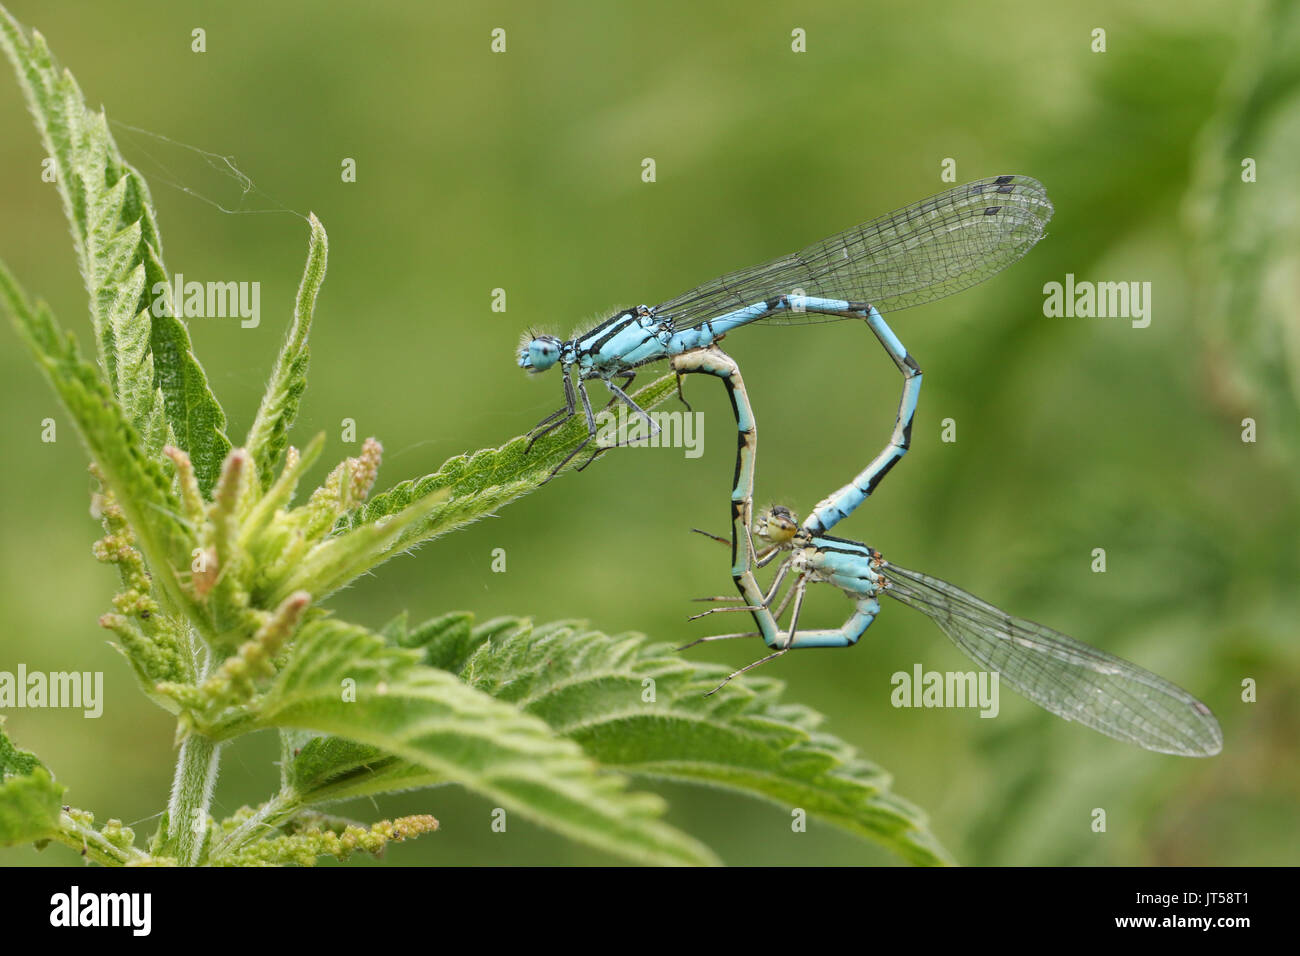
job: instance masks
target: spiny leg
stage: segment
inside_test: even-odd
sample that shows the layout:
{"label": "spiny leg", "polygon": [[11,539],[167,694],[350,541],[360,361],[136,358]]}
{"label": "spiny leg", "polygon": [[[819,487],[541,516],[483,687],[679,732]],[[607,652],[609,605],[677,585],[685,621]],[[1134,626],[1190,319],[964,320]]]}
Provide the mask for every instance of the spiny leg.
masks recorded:
{"label": "spiny leg", "polygon": [[[785,611],[792,597],[795,593],[795,588],[790,588],[786,593],[784,597],[776,609],[772,612],[774,620],[779,622]],[[768,605],[770,608],[770,600]],[[775,592],[775,587],[772,591]]]}
{"label": "spiny leg", "polygon": [[719,635],[713,635],[702,637],[676,648],[677,651],[684,651],[697,645],[714,641],[756,637],[763,637],[761,632],[756,631],[754,632],[748,632]]}
{"label": "spiny leg", "polygon": [[[637,374],[633,369],[619,373],[615,373],[614,377],[623,379],[621,387],[624,392],[629,391],[632,383],[635,379]],[[619,401],[619,395],[611,393],[611,397],[604,408],[608,409]]]}
{"label": "spiny leg", "polygon": [[[779,546],[770,546],[752,554],[755,565],[759,568],[763,568],[782,552]],[[725,545],[732,543],[729,539],[700,529],[692,528],[692,532],[697,533]]]}
{"label": "spiny leg", "polygon": [[[772,603],[778,583],[775,581],[765,598],[764,605],[754,606],[739,604],[723,608],[717,608],[692,616],[688,620],[692,621],[712,613],[727,611],[741,610],[746,611],[769,610],[774,621],[779,622],[783,616],[795,592],[794,588],[788,589],[776,608],[772,610]],[[736,602],[736,598],[732,596],[717,596],[719,597],[698,598],[693,600],[700,601],[723,601]]]}
{"label": "spiny leg", "polygon": [[602,443],[602,449],[594,454],[579,470],[586,467],[604,450],[617,447],[632,447],[641,443],[661,430],[651,416],[634,402],[626,392],[636,375],[635,371],[630,370],[616,375],[624,380],[622,388],[605,379],[605,383],[612,395],[603,412],[620,401],[624,402],[635,414],[640,416],[650,429],[649,437],[624,438],[620,431],[616,429],[614,441]]}
{"label": "spiny leg", "polygon": [[[581,454],[583,449],[591,443],[591,435],[578,443],[573,450],[564,456],[564,460],[551,469],[551,474],[546,476],[546,481],[542,481],[543,485],[559,474],[563,467]],[[576,470],[580,471],[594,461],[596,457],[607,449],[599,449]]]}
{"label": "spiny leg", "polygon": [[542,419],[530,432],[530,437],[525,449],[525,455],[529,453],[537,440],[567,423],[576,414],[576,405],[574,391],[568,368],[564,367],[562,371],[565,396],[565,406]]}
{"label": "spiny leg", "polygon": [[[645,412],[630,399],[626,392],[636,377],[636,372],[630,370],[614,376],[623,378],[623,385],[621,390],[606,379],[605,383],[611,391],[611,398],[602,411],[606,411],[621,400],[628,404],[633,410],[646,418],[650,423],[652,428],[657,430],[657,427]],[[613,447],[630,447],[633,443],[617,437],[612,443],[602,444],[585,462],[575,467],[575,471],[581,472],[589,466],[601,455]],[[586,445],[579,446],[579,450]]]}
{"label": "spiny leg", "polygon": [[787,651],[793,647],[796,638],[798,623],[801,614],[803,601],[806,590],[807,577],[801,576],[792,590],[795,592],[794,605],[788,631],[782,649]]}
{"label": "spiny leg", "polygon": [[730,543],[729,539],[698,528],[691,528],[692,533],[698,533],[717,542],[725,545]]}
{"label": "spiny leg", "polygon": [[648,413],[637,405],[625,391],[608,379],[603,379],[604,383],[617,400],[623,401],[633,413],[642,419],[650,430],[649,434],[653,436],[661,430]]}
{"label": "spiny leg", "polygon": [[711,690],[705,693],[704,697],[710,697],[721,689],[733,679],[770,661],[785,655],[790,648],[782,648],[733,672]]}
{"label": "spiny leg", "polygon": [[[581,464],[575,467],[575,472],[582,472],[596,460],[600,456],[615,446],[601,446],[588,457],[588,459]],[[575,452],[581,450],[588,442],[584,442]]]}
{"label": "spiny leg", "polygon": [[682,383],[683,373],[677,371],[676,376],[676,389],[678,398],[688,411],[688,413],[693,412],[693,408],[685,398],[682,388]]}
{"label": "spiny leg", "polygon": [[[735,611],[755,611],[764,608],[770,608],[772,601],[779,589],[790,566],[788,558],[779,568],[768,591],[763,597],[762,606],[753,606],[741,604],[723,608],[715,608],[690,616],[687,621],[693,621],[715,613]],[[696,601],[737,601],[733,595],[729,597],[697,598]],[[789,593],[782,602],[781,609],[774,615],[778,621],[781,616],[785,606],[789,599]]]}
{"label": "spiny leg", "polygon": [[[611,398],[602,411],[606,411],[621,400],[632,412],[643,420],[648,427],[650,437],[656,434],[661,430],[648,413],[638,405],[624,390],[629,388],[636,375],[634,371],[618,372],[615,376],[623,379],[622,389],[607,378],[601,378],[611,394]],[[587,460],[574,469],[579,472],[584,470],[609,448],[633,446],[634,442],[618,437],[613,442],[603,445],[593,452]],[[593,420],[588,422],[592,430],[592,438],[596,434]],[[574,455],[585,447],[585,443],[575,450]],[[583,388],[580,380],[579,389]],[[583,395],[585,401],[586,395],[584,390]]]}
{"label": "spiny leg", "polygon": [[[763,550],[755,555],[757,567],[762,567],[769,563],[781,550],[773,546]],[[739,600],[736,595],[721,595],[717,596],[698,597],[691,600],[698,602],[722,602],[735,603]],[[729,539],[719,535],[715,535],[709,532],[694,528],[690,530],[726,546],[731,543]]]}
{"label": "spiny leg", "polygon": [[[755,605],[743,604],[744,597],[738,599],[743,602],[727,608],[717,608],[691,616],[689,622],[720,611],[747,611],[756,614],[767,615],[772,601],[790,567],[790,562],[788,558],[780,565],[767,594],[763,595],[762,603]],[[708,636],[698,639],[677,649],[683,650],[705,642],[755,636],[766,637],[763,631]],[[736,596],[715,596],[693,599],[702,602],[716,601],[721,602],[737,602]],[[783,613],[786,605],[795,589],[791,588],[782,601],[774,620],[779,620]],[[781,552],[778,548],[773,547],[763,552],[765,562]],[[725,543],[725,539],[707,535]]]}
{"label": "spiny leg", "polygon": [[[792,589],[798,592],[795,601],[795,608],[790,628],[790,634],[783,644],[777,644],[777,650],[733,672],[710,691],[705,694],[706,697],[711,696],[733,679],[768,662],[786,654],[793,646],[793,640],[802,603],[803,593],[806,587],[806,579],[802,575]],[[765,606],[761,612],[771,617]],[[767,642],[772,646],[772,641]]]}
{"label": "spiny leg", "polygon": [[589,436],[594,436],[597,432],[597,428],[590,400],[585,385],[585,380],[579,375],[576,386],[579,396],[581,400],[588,429]]}
{"label": "spiny leg", "polygon": [[[575,414],[575,407],[562,407],[538,422],[529,432],[530,436],[536,434],[532,441],[562,424]],[[571,387],[566,380],[566,392],[571,392]],[[564,419],[557,424],[552,424],[558,419]],[[529,450],[532,444],[530,440]],[[552,427],[547,428],[548,424]]]}
{"label": "spiny leg", "polygon": [[864,304],[866,322],[903,375],[903,387],[895,423],[889,443],[854,480],[821,501],[803,523],[803,528],[813,534],[823,534],[853,511],[872,493],[883,478],[908,450],[922,379],[922,370],[874,307]]}
{"label": "spiny leg", "polygon": [[718,596],[720,597],[700,598],[692,599],[698,601],[729,601],[733,603],[725,607],[714,608],[689,616],[686,622],[692,622],[717,613],[736,612],[740,611],[747,612],[752,612],[764,609],[765,605],[749,605],[734,603],[736,600],[735,596]]}
{"label": "spiny leg", "polygon": [[[598,432],[589,398],[583,381],[580,377],[576,387],[581,400],[588,427],[588,436],[579,443],[550,473],[542,483],[544,485],[554,478],[566,465],[594,440]],[[592,462],[604,449],[600,449],[581,467],[584,468]]]}

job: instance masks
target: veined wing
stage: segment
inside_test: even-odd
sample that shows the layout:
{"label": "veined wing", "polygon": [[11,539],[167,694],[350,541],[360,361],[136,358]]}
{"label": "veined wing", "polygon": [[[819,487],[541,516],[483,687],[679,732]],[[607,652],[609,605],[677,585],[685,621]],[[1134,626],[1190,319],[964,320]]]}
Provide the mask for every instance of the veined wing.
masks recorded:
{"label": "veined wing", "polygon": [[1138,666],[1038,624],[1015,617],[939,579],[887,563],[884,573],[890,583],[883,592],[928,616],[976,663],[1000,674],[1000,680],[1045,709],[1066,719],[1082,723],[1104,734],[1154,751],[1187,756],[1212,756],[1222,749],[1222,734],[1217,721],[1208,707],[1183,689]]}
{"label": "veined wing", "polygon": [[[656,307],[656,312],[671,319],[676,330],[690,328],[726,312],[800,288],[806,295],[869,303],[885,314],[935,300],[978,284],[1023,257],[1041,237],[1054,209],[1041,182],[1027,176],[1005,175],[961,185],[815,243],[795,253],[714,279]],[[785,312],[767,321],[790,323],[826,321],[835,318],[819,314]]]}

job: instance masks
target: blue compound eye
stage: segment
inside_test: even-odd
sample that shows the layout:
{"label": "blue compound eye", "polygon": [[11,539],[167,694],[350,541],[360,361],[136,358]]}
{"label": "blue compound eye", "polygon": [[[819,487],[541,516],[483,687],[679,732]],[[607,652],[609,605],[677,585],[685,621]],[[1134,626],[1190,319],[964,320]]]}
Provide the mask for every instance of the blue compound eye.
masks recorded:
{"label": "blue compound eye", "polygon": [[558,361],[560,354],[559,342],[549,338],[538,338],[530,342],[527,348],[527,356],[529,365],[535,370],[539,371],[549,369]]}

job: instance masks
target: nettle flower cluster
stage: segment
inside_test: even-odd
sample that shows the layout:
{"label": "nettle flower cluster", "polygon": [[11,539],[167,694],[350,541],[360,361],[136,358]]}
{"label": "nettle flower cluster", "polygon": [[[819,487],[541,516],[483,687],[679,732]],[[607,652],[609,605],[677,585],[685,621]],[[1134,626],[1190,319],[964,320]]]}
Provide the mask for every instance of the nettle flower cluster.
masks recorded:
{"label": "nettle flower cluster", "polygon": [[[335,536],[341,519],[365,501],[376,480],[383,450],[378,440],[367,438],[359,456],[344,459],[302,505],[291,507],[302,476],[320,454],[324,441],[322,434],[302,453],[290,445],[280,475],[263,490],[250,455],[242,448],[233,449],[225,458],[210,502],[202,496],[190,457],[170,444],[163,450],[174,466],[184,537],[176,544],[192,556],[188,566],[168,566],[157,572],[171,580],[164,582],[153,578],[120,507],[110,492],[98,492],[93,505],[108,533],[93,546],[97,558],[118,567],[124,588],[114,599],[114,610],[99,620],[118,637],[118,643],[150,697],[180,717],[182,729],[217,736],[238,720],[260,683],[275,675],[274,662],[312,605],[314,592],[336,590],[351,564],[366,550]],[[177,594],[185,613],[179,616],[162,613],[155,587]],[[196,660],[194,639],[197,635],[217,660]]]}

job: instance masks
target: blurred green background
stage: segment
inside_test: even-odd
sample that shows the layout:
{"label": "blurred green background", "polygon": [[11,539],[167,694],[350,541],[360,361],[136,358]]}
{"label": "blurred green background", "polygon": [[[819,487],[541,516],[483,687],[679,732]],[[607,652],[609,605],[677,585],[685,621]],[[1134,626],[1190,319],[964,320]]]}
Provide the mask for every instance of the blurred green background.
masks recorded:
{"label": "blurred green background", "polygon": [[[258,193],[180,147],[119,129],[114,134],[153,185],[170,269],[196,279],[260,280],[263,324],[192,320],[195,348],[240,440],[285,330],[306,249],[307,225],[276,207],[317,212],[330,232],[331,265],[315,320],[311,383],[294,437],[329,432],[324,468],[360,447],[340,441],[345,417],[386,446],[379,487],[435,470],[447,456],[508,441],[558,405],[558,375],[529,379],[513,365],[519,332],[533,326],[565,334],[616,307],[656,301],[943,189],[941,162],[955,159],[958,182],[1011,171],[1041,178],[1057,206],[1047,237],[1022,263],[977,290],[897,316],[892,324],[926,372],[912,453],[841,531],[917,568],[1158,671],[1208,701],[1224,725],[1225,752],[1203,762],[1145,753],[1048,716],[1008,692],[996,721],[967,710],[894,710],[888,702],[892,672],[971,667],[926,618],[891,602],[857,649],[796,654],[767,667],[788,682],[787,697],[823,710],[827,727],[886,768],[960,862],[990,864],[1295,864],[1298,770],[1296,383],[1300,375],[1296,149],[1300,147],[1300,16],[1283,3],[881,2],[620,5],[503,3],[61,3],[9,0],[112,119],[236,159]],[[376,627],[405,607],[417,621],[450,610],[565,618],[677,642],[706,633],[687,598],[729,590],[724,553],[688,529],[725,530],[734,441],[723,390],[687,383],[706,423],[703,459],[674,450],[627,449],[381,569],[332,601],[340,616]],[[172,776],[173,721],[145,701],[97,624],[117,577],[90,557],[89,475],[71,427],[10,329],[0,350],[0,527],[0,668],[104,670],[107,702],[98,722],[65,711],[8,711],[7,730],[68,784],[70,802],[152,833]],[[861,468],[892,427],[900,379],[881,351],[850,324],[738,333],[726,345],[743,366],[763,430],[758,496],[804,510]],[[39,181],[40,144],[8,66],[0,71],[0,257],[90,346],[84,296],[55,189]],[[793,835],[787,810],[725,792],[640,782],[671,800],[669,818],[736,864],[893,864],[886,852],[820,824]],[[610,859],[518,821],[494,835],[486,801],[444,788],[343,807],[360,818],[431,811],[443,832],[388,851],[391,863],[601,863]],[[1143,330],[1122,319],[1043,317],[1042,286],[1069,273],[1084,281],[1151,281],[1154,320]],[[263,800],[277,781],[274,741],[264,734],[226,752],[214,813]],[[850,605],[829,587],[809,601],[808,625],[837,626]],[[693,649],[698,658],[741,665],[760,650],[751,644]],[[75,862],[73,852],[4,850],[5,864]],[[44,417],[59,420],[59,441],[39,441]],[[339,181],[345,156],[358,161],[357,183]],[[1240,181],[1244,157],[1258,160],[1258,182]],[[189,51],[194,27],[207,30],[207,53]],[[1107,810],[1107,833],[1090,831],[1092,808]],[[507,53],[488,51],[495,27],[506,29]],[[957,421],[957,442],[939,442],[942,419]],[[1258,442],[1240,440],[1244,417],[1258,421]],[[807,53],[791,53],[792,29],[807,31]],[[1107,573],[1089,570],[1096,547],[1107,549]],[[491,573],[494,548],[506,549],[507,573]],[[657,182],[641,182],[643,158],[657,161]],[[489,310],[496,287],[508,294],[505,314]],[[1242,702],[1242,681],[1258,683],[1258,702]],[[1106,53],[1092,52],[1094,29],[1106,30]]]}

